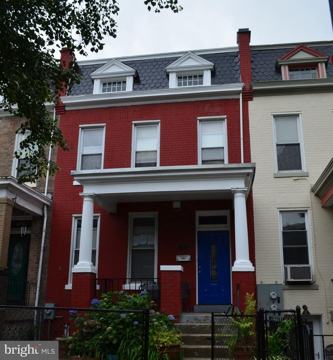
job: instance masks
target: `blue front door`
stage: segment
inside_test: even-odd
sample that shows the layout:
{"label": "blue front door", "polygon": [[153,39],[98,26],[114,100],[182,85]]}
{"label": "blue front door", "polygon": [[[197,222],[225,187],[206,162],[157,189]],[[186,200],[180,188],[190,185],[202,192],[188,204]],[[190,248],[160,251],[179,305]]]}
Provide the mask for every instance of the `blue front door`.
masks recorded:
{"label": "blue front door", "polygon": [[231,304],[230,279],[230,253],[228,231],[198,231],[198,304]]}

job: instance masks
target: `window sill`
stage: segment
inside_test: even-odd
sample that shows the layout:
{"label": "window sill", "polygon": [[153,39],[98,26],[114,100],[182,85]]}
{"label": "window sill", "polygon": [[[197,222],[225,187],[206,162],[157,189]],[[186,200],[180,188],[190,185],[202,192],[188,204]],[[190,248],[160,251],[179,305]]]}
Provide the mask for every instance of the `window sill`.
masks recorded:
{"label": "window sill", "polygon": [[308,177],[309,175],[309,173],[305,171],[286,171],[284,172],[278,172],[273,174],[273,177],[276,178],[281,178],[298,177]]}
{"label": "window sill", "polygon": [[[65,285],[64,289],[67,290],[72,290],[72,285],[70,282],[69,284],[65,284]],[[96,290],[100,290],[100,285],[97,284],[96,286]]]}
{"label": "window sill", "polygon": [[291,284],[286,284],[283,286],[283,290],[319,290],[319,285],[314,283],[312,284],[297,284],[289,285]]}

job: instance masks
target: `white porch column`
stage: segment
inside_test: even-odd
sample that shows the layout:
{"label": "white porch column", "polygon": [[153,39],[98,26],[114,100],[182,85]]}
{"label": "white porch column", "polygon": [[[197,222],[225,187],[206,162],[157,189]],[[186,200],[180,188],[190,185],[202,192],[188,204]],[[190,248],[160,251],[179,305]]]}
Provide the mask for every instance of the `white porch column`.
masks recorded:
{"label": "white porch column", "polygon": [[95,273],[96,270],[91,261],[92,253],[93,229],[93,221],[94,205],[93,194],[80,194],[83,198],[82,220],[81,225],[81,231],[79,253],[79,260],[77,264],[73,267],[73,272],[78,273]]}
{"label": "white porch column", "polygon": [[233,266],[231,271],[254,271],[254,268],[249,258],[249,252],[248,233],[247,220],[246,197],[246,189],[233,189],[234,199],[234,212],[235,234],[235,248],[236,258]]}

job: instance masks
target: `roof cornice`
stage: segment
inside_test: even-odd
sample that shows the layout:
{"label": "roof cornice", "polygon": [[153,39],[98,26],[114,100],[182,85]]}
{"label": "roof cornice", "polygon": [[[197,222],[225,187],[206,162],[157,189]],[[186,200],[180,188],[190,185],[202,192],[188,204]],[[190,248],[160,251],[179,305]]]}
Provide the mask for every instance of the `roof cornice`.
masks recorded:
{"label": "roof cornice", "polygon": [[287,80],[264,82],[253,82],[253,91],[256,93],[262,93],[276,91],[283,91],[287,92],[289,90],[298,90],[306,92],[307,91],[312,91],[315,89],[321,90],[325,89],[329,89],[333,88],[333,79],[315,79],[311,80]]}
{"label": "roof cornice", "polygon": [[234,98],[238,97],[243,87],[243,83],[234,83],[232,84],[194,87],[190,88],[179,88],[155,90],[125,92],[101,94],[94,94],[71,96],[64,96],[61,99],[67,110],[83,108],[105,107],[114,106],[136,105],[144,103],[165,102],[174,102],[195,100],[202,99],[230,97]]}

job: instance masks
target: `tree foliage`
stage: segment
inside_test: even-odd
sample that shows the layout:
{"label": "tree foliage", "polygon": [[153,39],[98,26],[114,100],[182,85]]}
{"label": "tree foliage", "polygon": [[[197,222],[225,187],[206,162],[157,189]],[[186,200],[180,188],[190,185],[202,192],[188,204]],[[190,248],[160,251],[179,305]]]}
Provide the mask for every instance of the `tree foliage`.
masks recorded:
{"label": "tree foliage", "polygon": [[[72,85],[80,80],[79,70],[75,59],[68,70],[63,67],[57,58],[60,49],[67,48],[75,54],[87,55],[87,51],[96,52],[103,49],[106,37],[117,37],[117,24],[115,18],[119,12],[119,5],[117,0],[0,0],[0,96],[3,97],[2,108],[17,116],[26,119],[18,131],[28,135],[22,143],[22,149],[16,153],[17,157],[22,156],[23,151],[28,160],[25,164],[19,181],[34,181],[39,177],[45,175],[48,167],[47,150],[48,145],[66,148],[66,142],[47,105],[56,102],[57,96],[65,84]],[[182,9],[177,0],[143,0],[148,10],[158,12],[166,8],[176,13]],[[56,169],[56,163],[50,162],[50,170],[53,174]]]}

